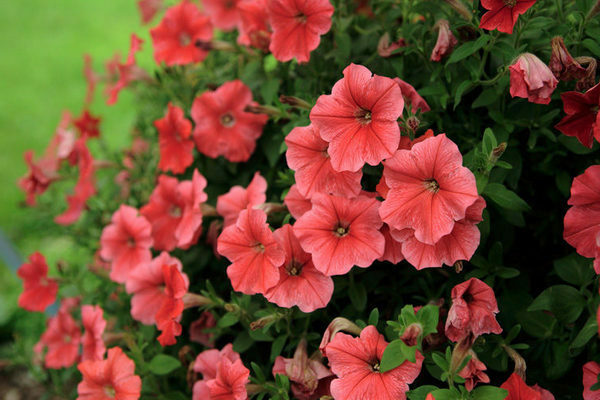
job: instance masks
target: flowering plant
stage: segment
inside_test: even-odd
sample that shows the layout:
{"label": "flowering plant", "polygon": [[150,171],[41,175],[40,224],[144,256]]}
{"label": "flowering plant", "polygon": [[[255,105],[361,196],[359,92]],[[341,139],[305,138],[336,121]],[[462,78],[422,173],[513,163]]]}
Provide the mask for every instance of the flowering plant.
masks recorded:
{"label": "flowering plant", "polygon": [[[72,237],[87,259],[86,266],[64,260],[55,266],[37,251],[17,272],[24,282],[19,307],[41,313],[57,300],[58,311],[49,317],[36,344],[16,339],[24,354],[14,355],[14,364],[25,363],[44,381],[55,383],[48,393],[67,398],[92,399],[371,399],[509,399],[600,398],[598,338],[600,251],[600,171],[596,153],[600,139],[600,86],[596,78],[596,57],[600,57],[599,1],[488,0],[400,1],[287,0],[176,1],[139,0],[142,21],[152,24],[149,43],[132,33],[127,59],[113,58],[102,73],[84,63],[88,89],[79,118],[65,112],[42,158],[25,152],[28,171],[19,182],[28,206],[56,212],[53,221]],[[129,148],[116,154],[102,145],[101,117],[95,115],[90,102],[99,83],[104,85],[107,104],[115,104],[122,89],[136,93],[137,116]],[[149,72],[136,63],[137,54],[151,50],[156,66]],[[64,201],[57,201],[70,177],[77,176]]]}

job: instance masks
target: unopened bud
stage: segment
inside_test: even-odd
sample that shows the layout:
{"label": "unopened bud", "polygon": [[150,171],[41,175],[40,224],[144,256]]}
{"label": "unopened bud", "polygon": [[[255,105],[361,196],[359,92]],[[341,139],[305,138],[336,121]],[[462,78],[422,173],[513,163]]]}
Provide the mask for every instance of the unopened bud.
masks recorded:
{"label": "unopened bud", "polygon": [[412,323],[406,328],[400,338],[407,346],[413,346],[417,345],[418,338],[423,332],[423,326],[419,323]]}
{"label": "unopened bud", "polygon": [[277,315],[273,314],[262,317],[250,323],[250,329],[253,330],[257,330],[263,328],[269,324],[277,320],[278,319]]}
{"label": "unopened bud", "polygon": [[294,96],[290,96],[282,95],[279,97],[279,101],[283,104],[286,104],[295,107],[309,110],[312,108],[311,104],[304,100]]}
{"label": "unopened bud", "polygon": [[459,373],[458,369],[468,355],[474,342],[475,338],[471,332],[470,334],[456,344],[453,350],[451,358],[450,369],[451,373]]}
{"label": "unopened bud", "polygon": [[231,44],[229,42],[217,40],[207,41],[197,40],[194,44],[197,48],[206,51],[216,50],[227,51],[234,51],[235,47]]}
{"label": "unopened bud", "polygon": [[501,142],[497,147],[493,149],[490,155],[490,162],[494,163],[502,156],[505,151],[507,147],[507,143],[505,142]]}
{"label": "unopened bud", "polygon": [[470,21],[472,18],[472,14],[470,10],[464,5],[461,0],[443,0],[449,5],[465,19],[465,20]]}
{"label": "unopened bud", "polygon": [[464,265],[462,260],[460,260],[454,263],[454,267],[455,271],[457,274],[462,272]]}
{"label": "unopened bud", "polygon": [[200,307],[212,304],[212,300],[204,296],[192,293],[186,293],[183,297],[184,308],[186,309],[196,307]]}
{"label": "unopened bud", "polygon": [[410,116],[406,121],[407,126],[413,131],[416,131],[418,128],[420,124],[420,120],[415,116]]}
{"label": "unopened bud", "polygon": [[272,117],[277,117],[282,116],[282,112],[277,108],[271,106],[259,105],[254,105],[250,104],[252,105],[247,105],[244,109],[245,113],[246,112],[257,114],[265,114]]}
{"label": "unopened bud", "polygon": [[224,305],[224,309],[228,312],[237,312],[241,309],[240,308],[237,304],[230,303],[228,303]]}

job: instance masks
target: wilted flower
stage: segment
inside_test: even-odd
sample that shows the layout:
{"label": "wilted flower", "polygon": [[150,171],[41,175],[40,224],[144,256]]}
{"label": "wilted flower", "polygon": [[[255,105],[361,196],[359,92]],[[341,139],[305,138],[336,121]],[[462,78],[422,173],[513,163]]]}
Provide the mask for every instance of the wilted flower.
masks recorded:
{"label": "wilted flower", "polygon": [[512,97],[522,97],[533,103],[543,104],[547,104],[551,101],[551,96],[557,85],[558,81],[554,76],[550,68],[534,55],[530,53],[522,53],[510,67],[510,93]]}

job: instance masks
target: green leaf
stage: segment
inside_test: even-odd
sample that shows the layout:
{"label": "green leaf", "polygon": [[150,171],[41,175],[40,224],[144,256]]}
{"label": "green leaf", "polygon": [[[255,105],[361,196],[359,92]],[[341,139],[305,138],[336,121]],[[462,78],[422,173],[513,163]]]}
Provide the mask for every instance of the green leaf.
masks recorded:
{"label": "green leaf", "polygon": [[460,397],[460,393],[455,389],[439,389],[431,392],[435,400],[458,400],[462,397]]}
{"label": "green leaf", "polygon": [[500,97],[494,88],[487,88],[481,92],[479,96],[472,102],[471,108],[485,107],[491,104]]}
{"label": "green leaf", "polygon": [[273,342],[271,346],[271,350],[270,359],[272,363],[278,355],[279,356],[287,340],[288,336],[287,333],[276,338]]}
{"label": "green leaf", "polygon": [[600,58],[600,47],[596,41],[592,39],[588,38],[587,38],[582,41],[583,46],[585,47],[593,53],[596,57]]}
{"label": "green leaf", "polygon": [[236,352],[241,353],[242,353],[249,349],[254,343],[254,341],[246,331],[244,331],[235,338],[233,342],[233,348]]}
{"label": "green leaf", "polygon": [[449,364],[445,357],[438,352],[434,352],[433,354],[432,352],[432,358],[435,364],[439,367],[444,371],[447,371],[449,368]]}
{"label": "green leaf", "polygon": [[447,62],[447,64],[451,64],[462,60],[468,57],[479,50],[488,43],[490,39],[489,35],[484,34],[477,39],[477,40],[465,43],[460,46],[453,51],[450,57]]}
{"label": "green leaf", "polygon": [[266,378],[260,366],[254,362],[251,362],[251,367],[256,377],[256,379],[260,382],[265,382],[266,380]]}
{"label": "green leaf", "polygon": [[271,104],[276,96],[279,89],[280,83],[278,79],[270,79],[261,85],[260,90],[265,104]]}
{"label": "green leaf", "polygon": [[408,399],[411,400],[425,400],[427,395],[432,392],[438,389],[438,387],[431,385],[425,385],[417,388],[406,393]]}
{"label": "green leaf", "polygon": [[158,354],[152,358],[148,365],[151,372],[157,375],[164,375],[170,373],[181,366],[181,364],[179,360],[171,356],[163,354]]}
{"label": "green leaf", "polygon": [[491,128],[486,128],[484,132],[483,139],[483,152],[487,155],[491,154],[492,150],[498,146],[497,141],[493,132]]}
{"label": "green leaf", "polygon": [[506,209],[516,211],[526,211],[530,209],[529,205],[521,198],[514,192],[508,189],[504,185],[497,183],[488,183],[486,186],[483,194],[487,195],[490,199],[500,206]]}
{"label": "green leaf", "polygon": [[527,310],[530,311],[549,311],[553,313],[557,319],[565,323],[573,323],[579,316],[583,310],[586,304],[585,297],[576,289],[571,286],[565,285],[555,285],[543,291],[532,303]]}
{"label": "green leaf", "polygon": [[471,392],[471,399],[476,400],[503,400],[508,396],[508,391],[504,389],[492,386],[487,385],[485,386],[479,386]]}
{"label": "green leaf", "polygon": [[543,339],[549,338],[551,335],[558,320],[553,316],[541,311],[531,312],[523,311],[517,314],[517,319],[527,333],[532,336]]}
{"label": "green leaf", "polygon": [[584,346],[594,337],[595,337],[598,331],[598,324],[595,315],[592,315],[587,321],[568,348],[571,351],[580,348]]}
{"label": "green leaf", "polygon": [[363,311],[366,307],[367,301],[367,293],[365,288],[362,283],[354,283],[350,285],[348,294],[350,298],[351,302],[355,309],[359,311]]}
{"label": "green leaf", "polygon": [[272,54],[268,54],[268,55],[264,57],[263,64],[264,71],[268,73],[273,71],[277,68],[278,62]]}
{"label": "green leaf", "polygon": [[225,328],[233,325],[237,323],[239,319],[237,315],[233,313],[229,312],[225,314],[220,318],[217,323],[217,326],[221,328]]}
{"label": "green leaf", "polygon": [[430,334],[437,332],[437,328],[439,317],[439,307],[434,305],[429,304],[421,308],[417,313],[416,317],[423,327],[423,337]]}
{"label": "green leaf", "polygon": [[595,274],[593,270],[590,266],[590,261],[584,259],[575,253],[573,253],[568,256],[554,261],[554,268],[559,277],[568,283],[578,286],[584,286],[591,282]]}
{"label": "green leaf", "polygon": [[471,81],[466,80],[461,83],[455,91],[454,104],[453,110],[457,109],[456,108],[460,103],[463,94],[467,91],[472,88],[473,85]]}
{"label": "green leaf", "polygon": [[378,308],[374,308],[371,312],[368,319],[368,325],[370,325],[377,326],[377,325],[379,321],[379,312]]}
{"label": "green leaf", "polygon": [[408,346],[400,339],[396,339],[390,343],[385,349],[380,364],[380,372],[383,373],[393,369],[401,365],[405,361],[407,360],[414,363],[416,360],[416,346]]}

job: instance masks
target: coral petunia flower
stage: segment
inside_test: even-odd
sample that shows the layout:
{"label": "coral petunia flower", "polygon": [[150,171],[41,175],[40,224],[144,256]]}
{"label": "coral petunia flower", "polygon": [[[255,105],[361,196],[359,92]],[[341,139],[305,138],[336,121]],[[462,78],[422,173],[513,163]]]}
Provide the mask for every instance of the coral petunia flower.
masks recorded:
{"label": "coral petunia flower", "polygon": [[492,30],[497,29],[501,32],[512,34],[514,26],[520,14],[523,14],[536,3],[537,0],[482,0],[481,5],[488,10],[481,18],[479,27],[483,29]]}
{"label": "coral petunia flower", "polygon": [[125,63],[120,63],[120,57],[117,55],[111,63],[107,64],[107,68],[109,71],[111,76],[118,76],[118,80],[111,84],[107,84],[105,90],[108,94],[107,105],[113,105],[118,100],[118,96],[121,90],[128,86],[133,81],[147,77],[147,74],[141,68],[136,65],[136,53],[140,51],[144,41],[134,34],[132,34],[129,53]]}
{"label": "coral petunia flower", "polygon": [[268,0],[242,0],[237,5],[240,15],[240,23],[238,27],[239,31],[237,42],[242,45],[255,47],[264,51],[268,51],[271,39],[271,31],[268,10]]}
{"label": "coral petunia flower", "polygon": [[431,110],[429,106],[423,97],[421,97],[413,86],[399,78],[394,78],[394,80],[399,86],[407,109],[410,108],[411,112],[416,113],[418,109],[423,113]]}
{"label": "coral petunia flower", "polygon": [[217,367],[217,376],[213,379],[198,381],[194,386],[193,400],[244,400],[248,399],[246,385],[249,381],[248,377],[250,372],[243,364],[241,360],[231,361],[227,358],[223,358],[219,363]]}
{"label": "coral petunia flower", "polygon": [[78,392],[78,400],[107,400],[111,399],[126,400],[135,400],[139,399],[142,385],[140,377],[135,374],[135,364],[119,347],[115,347],[108,350],[107,359],[98,361],[89,360],[79,364],[78,368],[83,377],[77,388]]}
{"label": "coral petunia flower", "polygon": [[162,269],[162,265],[174,265],[181,272],[185,285],[186,291],[189,284],[189,280],[186,274],[182,272],[182,265],[179,259],[172,257],[166,252],[163,252],[150,262],[141,264],[130,273],[125,284],[127,293],[132,294],[131,303],[131,314],[134,319],[148,325],[156,324],[155,315],[156,315],[167,296],[164,289],[166,284]]}
{"label": "coral petunia flower", "polygon": [[162,118],[153,122],[159,133],[159,139],[160,159],[158,168],[164,171],[170,170],[175,174],[182,174],[193,162],[193,154],[194,144],[190,137],[192,129],[192,125],[190,121],[185,118],[184,113],[182,109],[169,103],[166,115]]}
{"label": "coral petunia flower", "polygon": [[187,293],[188,285],[189,284],[177,265],[168,265],[162,264],[162,272],[165,285],[162,303],[155,315],[156,324],[161,333],[158,340],[162,346],[172,345],[176,343],[176,337],[182,334],[182,328],[179,323],[184,307],[183,297]]}
{"label": "coral petunia flower", "polygon": [[551,100],[551,96],[557,85],[558,81],[548,66],[537,57],[530,53],[522,53],[510,67],[510,93],[512,97],[519,97],[528,99],[529,102],[540,104],[548,104]]}
{"label": "coral petunia flower", "polygon": [[200,317],[191,323],[189,329],[189,334],[191,342],[196,342],[201,344],[207,347],[214,347],[215,335],[211,330],[211,329],[216,327],[216,319],[210,311],[205,311],[201,313]]}
{"label": "coral petunia flower", "polygon": [[356,197],[361,190],[362,170],[354,172],[348,171],[339,172],[333,169],[330,156],[327,152],[329,144],[320,137],[313,125],[304,127],[296,127],[284,138],[287,145],[286,157],[288,165],[295,173],[296,186],[303,196],[309,197],[319,192],[349,197]]}
{"label": "coral petunia flower", "polygon": [[182,65],[203,61],[209,52],[196,45],[198,41],[207,42],[213,38],[213,29],[211,24],[209,18],[201,13],[196,4],[188,0],[183,0],[178,4],[168,9],[165,14],[159,25],[150,30],[154,49],[154,58],[157,64],[164,62],[167,66]]}
{"label": "coral petunia flower", "polygon": [[17,275],[23,280],[24,291],[20,295],[18,301],[18,305],[26,310],[43,312],[47,307],[55,302],[58,289],[58,285],[56,281],[48,277],[48,266],[44,257],[40,252],[35,252],[29,256],[29,263],[22,264],[17,271]]}
{"label": "coral petunia flower", "polygon": [[230,342],[220,350],[214,349],[206,350],[202,352],[197,356],[193,366],[194,371],[202,374],[204,380],[216,379],[217,375],[218,364],[225,358],[232,362],[240,360],[240,355],[233,350],[233,346]]}
{"label": "coral petunia flower", "polygon": [[99,306],[85,305],[81,307],[82,323],[84,327],[84,333],[82,339],[83,352],[82,353],[82,361],[92,360],[93,361],[103,360],[106,349],[103,339],[103,334],[106,327],[106,322],[103,316],[103,309]]}
{"label": "coral petunia flower", "polygon": [[164,0],[138,0],[137,5],[141,16],[142,24],[148,24],[161,9],[162,9]]}
{"label": "coral petunia flower", "polygon": [[237,27],[240,21],[240,14],[238,8],[238,3],[242,0],[203,0],[202,3],[204,10],[209,17],[214,26],[224,31],[230,31]]}
{"label": "coral petunia flower", "polygon": [[43,347],[47,347],[47,352],[45,358],[45,368],[58,369],[65,367],[69,367],[75,363],[79,356],[79,349],[81,338],[81,332],[75,321],[67,310],[61,308],[58,313],[48,320],[46,331],[42,335],[40,341]]}
{"label": "coral petunia flower", "polygon": [[450,29],[449,23],[446,19],[441,19],[436,22],[435,26],[438,30],[438,38],[430,57],[431,61],[440,62],[442,58],[448,56],[452,51],[458,42],[458,41]]}
{"label": "coral petunia flower", "polygon": [[298,189],[296,183],[290,187],[290,188],[284,199],[284,203],[286,206],[289,212],[295,219],[299,219],[304,213],[308,212],[312,208],[312,204],[310,200],[302,195]]}
{"label": "coral petunia flower", "polygon": [[591,148],[593,143],[593,138],[600,142],[600,113],[597,112],[600,108],[600,82],[584,93],[572,91],[560,93],[566,115],[555,127],[559,131],[568,136],[576,137],[586,147]]}
{"label": "coral petunia flower", "polygon": [[285,252],[273,235],[266,221],[267,217],[263,210],[249,208],[241,212],[236,223],[224,229],[218,239],[218,250],[219,254],[229,259],[232,263],[226,271],[234,290],[247,294],[265,293],[280,281],[280,273],[278,268],[285,262]]}
{"label": "coral petunia flower", "polygon": [[536,385],[533,387],[529,387],[519,375],[515,373],[512,373],[506,382],[503,383],[500,387],[507,390],[509,392],[505,400],[555,400],[554,396],[548,391]]}
{"label": "coral petunia flower", "polygon": [[497,323],[495,315],[499,312],[493,289],[482,281],[476,278],[472,278],[467,281],[457,285],[451,291],[452,305],[448,313],[445,328],[445,334],[451,341],[458,342],[471,334],[475,337],[488,333],[493,333],[498,334],[502,332],[502,327]]}
{"label": "coral petunia flower", "polygon": [[292,359],[278,356],[275,360],[272,372],[274,376],[278,374],[287,376],[291,382],[291,389],[295,398],[299,400],[317,400],[325,396],[331,396],[330,391],[330,384],[334,376],[330,370],[322,364],[320,355],[317,351],[316,357],[312,356],[309,359],[306,348],[306,342],[303,338],[298,345]]}
{"label": "coral petunia flower", "polygon": [[377,260],[382,261],[388,261],[394,264],[396,264],[405,259],[402,250],[402,243],[394,238],[390,231],[388,224],[383,224],[380,230],[383,235],[385,239],[385,246],[383,255]]}
{"label": "coral petunia flower", "polygon": [[26,196],[26,204],[33,207],[36,203],[36,197],[44,193],[52,182],[58,178],[56,172],[58,165],[55,159],[44,158],[36,162],[33,159],[34,155],[33,151],[29,150],[24,152],[24,158],[29,170],[26,176],[19,179],[18,184],[19,188],[25,192]]}
{"label": "coral petunia flower", "polygon": [[599,380],[600,370],[600,364],[594,361],[590,361],[583,365],[583,384],[584,388],[583,393],[583,400],[600,400],[600,390],[596,390],[592,391],[591,388],[593,385],[597,384]]}
{"label": "coral petunia flower", "polygon": [[310,52],[316,49],[319,45],[321,36],[330,31],[334,9],[328,0],[307,0],[303,1],[289,0],[271,0],[268,5],[270,20],[273,31],[269,48],[276,59],[284,62],[295,58],[300,63],[308,62],[310,58]]}
{"label": "coral petunia flower", "polygon": [[484,363],[480,361],[477,357],[476,353],[471,350],[470,349],[469,354],[471,358],[465,366],[459,373],[459,376],[465,379],[465,387],[468,391],[472,391],[475,386],[479,383],[489,383],[490,379],[486,373],[487,368]]}
{"label": "coral petunia flower", "polygon": [[370,325],[362,330],[360,337],[356,338],[343,333],[338,333],[326,348],[327,356],[332,372],[339,377],[331,382],[331,394],[335,399],[354,400],[372,399],[385,400],[405,400],[409,385],[419,376],[424,357],[417,351],[416,356],[416,362],[412,363],[407,360],[399,366],[389,371],[383,373],[379,371],[381,359],[388,344],[382,335],[378,333],[374,326]]}
{"label": "coral petunia flower", "polygon": [[361,195],[353,199],[318,193],[312,199],[312,209],[300,217],[294,225],[294,232],[298,238],[303,249],[312,255],[313,262],[317,270],[328,276],[345,274],[355,265],[364,268],[368,267],[378,258],[384,254],[385,238],[378,229],[383,225],[378,213],[380,203],[376,199]]}
{"label": "coral petunia flower", "polygon": [[236,222],[241,211],[247,208],[253,208],[258,205],[263,204],[266,200],[267,181],[261,176],[259,172],[255,172],[253,178],[246,188],[238,185],[234,186],[225,194],[218,196],[216,207],[217,213],[224,218],[224,227],[230,226]]}
{"label": "coral petunia flower", "polygon": [[269,301],[274,303],[281,307],[290,308],[296,305],[305,313],[310,313],[316,309],[325,307],[330,301],[334,287],[332,279],[318,271],[314,266],[310,255],[302,249],[291,225],[286,224],[274,232],[274,236],[285,251],[286,257],[285,261],[279,269],[280,279],[276,285],[268,290],[265,296]]}
{"label": "coral petunia flower", "polygon": [[86,108],[90,106],[93,100],[95,89],[97,84],[101,78],[94,71],[92,65],[92,57],[88,54],[84,54],[84,63],[83,74],[86,81],[87,85],[86,95],[84,100],[84,104]]}
{"label": "coral petunia flower", "polygon": [[82,113],[79,118],[73,121],[73,124],[77,129],[81,137],[88,138],[96,138],[100,136],[99,125],[101,121],[101,118],[92,116],[86,108]]}
{"label": "coral petunia flower", "polygon": [[224,83],[215,91],[207,91],[195,99],[191,111],[191,115],[196,125],[193,132],[193,137],[199,151],[211,158],[215,158],[221,155],[231,162],[243,162],[248,160],[254,151],[257,139],[262,135],[262,130],[268,119],[268,115],[256,114],[244,111],[247,106],[252,104],[252,92],[240,79]]}
{"label": "coral petunia flower", "polygon": [[151,234],[152,228],[150,224],[143,216],[139,216],[138,212],[135,208],[123,204],[113,215],[111,219],[111,224],[107,226],[103,229],[100,241],[100,254],[103,259],[111,262],[111,267],[110,278],[114,281],[120,283],[124,283],[127,279],[130,273],[140,264],[150,262],[152,257],[150,249],[153,243]]}
{"label": "coral petunia flower", "polygon": [[462,156],[457,146],[444,133],[415,144],[410,150],[398,150],[395,155],[384,163],[384,175],[386,184],[391,188],[379,211],[381,217],[392,229],[399,230],[412,227],[416,239],[423,243],[434,244],[444,236],[450,234],[454,228],[456,222],[464,218],[467,208],[479,199],[474,174],[467,168],[462,166]]}
{"label": "coral petunia flower", "polygon": [[331,95],[321,95],[310,113],[310,119],[322,138],[329,143],[328,152],[331,158],[331,165],[337,171],[358,171],[364,164],[377,165],[384,159],[391,157],[398,147],[400,133],[397,120],[402,113],[404,102],[400,88],[392,79],[372,74],[367,68],[361,65],[351,64],[343,70],[344,78],[335,83]]}

